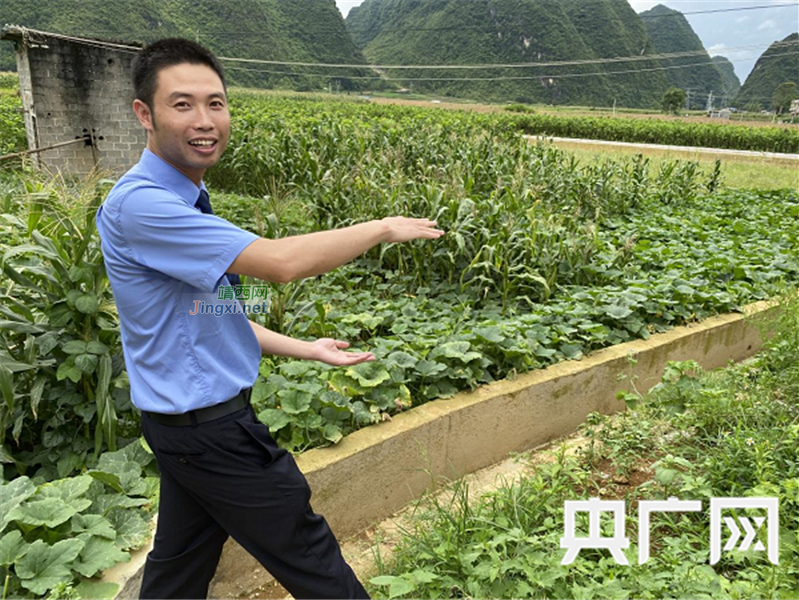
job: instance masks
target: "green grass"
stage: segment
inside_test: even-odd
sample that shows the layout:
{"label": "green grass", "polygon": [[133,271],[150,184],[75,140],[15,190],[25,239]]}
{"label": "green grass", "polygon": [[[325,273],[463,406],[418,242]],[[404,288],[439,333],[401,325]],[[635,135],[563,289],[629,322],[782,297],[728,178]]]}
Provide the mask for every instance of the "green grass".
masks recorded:
{"label": "green grass", "polygon": [[708,173],[712,172],[716,159],[720,158],[722,162],[723,183],[725,187],[746,189],[767,190],[788,189],[799,190],[799,161],[790,161],[764,158],[730,157],[692,152],[664,151],[660,150],[602,146],[593,146],[586,144],[575,144],[567,142],[555,142],[556,147],[566,150],[582,163],[587,165],[598,164],[608,160],[618,160],[641,154],[650,158],[650,169],[653,173],[667,163],[674,160],[691,160],[699,163],[701,169]]}
{"label": "green grass", "polygon": [[[380,575],[370,580],[373,597],[481,598],[794,598],[799,585],[799,547],[795,530],[799,517],[799,368],[795,359],[799,351],[799,303],[794,292],[783,304],[774,334],[765,351],[749,362],[705,375],[694,362],[670,363],[660,384],[644,397],[637,394],[622,395],[630,410],[614,418],[591,414],[581,432],[585,442],[577,452],[568,454],[564,446],[554,452],[550,460],[533,463],[529,476],[477,499],[470,498],[467,484],[456,482],[452,503],[430,498],[410,525],[389,564],[378,564]],[[709,565],[709,501],[710,497],[779,497],[780,565],[769,564],[763,552],[726,552],[715,566]],[[582,550],[571,565],[561,566],[564,501],[593,497],[626,500],[629,567],[617,565],[606,550]],[[637,531],[637,500],[670,498],[701,500],[703,512],[654,515],[650,530],[651,556],[646,564],[638,564]],[[602,523],[603,536],[612,536],[612,520]],[[585,523],[578,520],[578,535],[586,535]],[[763,531],[757,537],[767,546]]]}

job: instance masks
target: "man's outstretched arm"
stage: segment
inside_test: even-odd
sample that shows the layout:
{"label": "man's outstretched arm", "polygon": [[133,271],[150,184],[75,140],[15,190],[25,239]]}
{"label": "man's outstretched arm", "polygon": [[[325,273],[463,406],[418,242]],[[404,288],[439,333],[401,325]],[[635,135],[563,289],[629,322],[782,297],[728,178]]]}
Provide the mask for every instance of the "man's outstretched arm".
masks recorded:
{"label": "man's outstretched arm", "polygon": [[228,268],[227,272],[256,277],[266,281],[282,283],[326,273],[354,259],[380,243],[404,242],[416,239],[438,239],[444,232],[435,228],[436,223],[427,219],[414,219],[402,217],[385,218],[344,228],[273,240],[259,238],[242,251]]}
{"label": "man's outstretched arm", "polygon": [[350,345],[346,342],[325,338],[318,339],[312,342],[298,340],[272,331],[250,320],[251,326],[259,342],[262,354],[270,354],[308,360],[315,360],[336,366],[348,366],[376,359],[371,352],[343,352]]}

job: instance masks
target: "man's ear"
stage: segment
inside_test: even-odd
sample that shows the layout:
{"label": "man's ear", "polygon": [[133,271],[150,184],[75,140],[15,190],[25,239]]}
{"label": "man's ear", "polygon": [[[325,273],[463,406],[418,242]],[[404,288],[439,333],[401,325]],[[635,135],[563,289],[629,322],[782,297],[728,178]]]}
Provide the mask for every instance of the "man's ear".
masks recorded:
{"label": "man's ear", "polygon": [[133,102],[133,110],[145,131],[150,131],[154,129],[154,119],[151,110],[148,105],[139,99],[135,99]]}

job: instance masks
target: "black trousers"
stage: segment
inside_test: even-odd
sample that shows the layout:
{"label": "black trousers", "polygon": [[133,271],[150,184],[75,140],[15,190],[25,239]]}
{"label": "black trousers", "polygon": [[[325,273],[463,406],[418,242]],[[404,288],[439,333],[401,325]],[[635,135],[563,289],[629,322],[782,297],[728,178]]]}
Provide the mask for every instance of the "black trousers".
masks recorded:
{"label": "black trousers", "polygon": [[267,427],[256,419],[252,406],[209,422],[183,427],[162,425],[142,415],[142,432],[155,455],[161,472],[159,517],[153,547],[146,560],[140,598],[206,598],[209,584],[215,572],[223,546],[229,535],[258,560],[295,598],[368,598],[367,593],[343,558],[338,543],[324,518],[311,510],[310,502],[311,490],[291,454],[275,445]]}

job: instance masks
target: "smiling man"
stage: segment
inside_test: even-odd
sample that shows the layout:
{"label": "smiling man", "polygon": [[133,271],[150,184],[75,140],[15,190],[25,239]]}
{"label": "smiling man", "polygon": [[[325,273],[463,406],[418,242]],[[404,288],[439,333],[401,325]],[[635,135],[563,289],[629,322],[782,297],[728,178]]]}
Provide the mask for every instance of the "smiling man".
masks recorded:
{"label": "smiling man", "polygon": [[345,561],[325,519],[311,511],[309,486],[289,453],[275,445],[267,427],[257,420],[248,399],[264,353],[321,361],[333,365],[350,365],[374,359],[371,353],[346,352],[347,342],[327,338],[309,342],[282,336],[250,321],[243,312],[196,311],[197,296],[209,296],[221,285],[236,284],[239,273],[274,282],[286,282],[327,272],[355,258],[379,243],[438,238],[442,233],[431,220],[394,217],[341,229],[275,240],[261,238],[213,215],[202,175],[220,159],[229,139],[230,123],[224,74],[216,57],[189,40],[166,39],[146,47],[134,62],[135,113],[147,133],[147,145],[139,162],[118,181],[96,214],[105,263],[116,301],[132,401],[142,412],[142,430],[161,470],[159,517],[153,548],[147,558],[140,595],[144,598],[205,598],[225,541],[232,536],[297,598],[366,598],[367,594]]}

